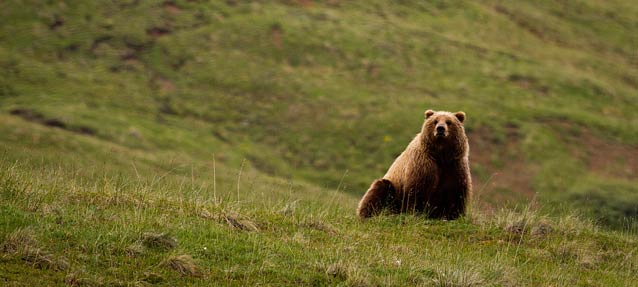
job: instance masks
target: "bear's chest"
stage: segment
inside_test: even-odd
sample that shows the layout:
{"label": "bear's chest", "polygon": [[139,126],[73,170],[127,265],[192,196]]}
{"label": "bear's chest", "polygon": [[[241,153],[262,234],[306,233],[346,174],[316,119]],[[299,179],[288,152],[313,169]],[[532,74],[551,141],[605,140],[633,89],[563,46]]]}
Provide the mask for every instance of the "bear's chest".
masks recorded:
{"label": "bear's chest", "polygon": [[428,191],[425,200],[427,205],[445,209],[449,208],[456,209],[464,205],[463,203],[467,189],[466,190],[467,180],[466,175],[461,164],[450,164],[437,167],[437,183],[432,189]]}
{"label": "bear's chest", "polygon": [[438,184],[433,192],[442,195],[452,195],[460,193],[463,186],[463,175],[455,169],[440,169],[438,175]]}

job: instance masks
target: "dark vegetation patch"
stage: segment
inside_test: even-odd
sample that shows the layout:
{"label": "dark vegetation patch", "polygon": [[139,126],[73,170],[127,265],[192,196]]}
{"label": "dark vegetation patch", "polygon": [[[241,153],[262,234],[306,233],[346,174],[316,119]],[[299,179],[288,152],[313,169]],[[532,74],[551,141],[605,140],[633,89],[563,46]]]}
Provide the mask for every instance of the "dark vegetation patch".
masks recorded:
{"label": "dark vegetation patch", "polygon": [[539,83],[539,80],[535,77],[518,74],[511,74],[508,78],[508,80],[514,83],[518,86],[523,89],[535,91],[541,95],[546,95],[549,91],[549,87],[545,85]]}
{"label": "dark vegetation patch", "polygon": [[65,23],[64,19],[59,15],[55,14],[57,15],[54,15],[53,19],[48,25],[49,29],[52,30],[56,30],[63,26]]}
{"label": "dark vegetation patch", "polygon": [[139,60],[140,55],[146,50],[150,47],[151,43],[139,43],[128,41],[126,41],[125,44],[127,48],[120,58],[123,60]]}
{"label": "dark vegetation patch", "polygon": [[99,46],[100,44],[109,42],[109,41],[113,39],[113,37],[109,35],[102,35],[104,36],[100,36],[94,39],[91,44],[89,49],[90,51],[94,56],[100,56],[98,55],[97,55],[96,50]]}
{"label": "dark vegetation patch", "polygon": [[147,33],[148,35],[154,38],[158,38],[169,34],[171,33],[171,29],[167,27],[153,27],[149,29],[148,28]]}
{"label": "dark vegetation patch", "polygon": [[177,14],[181,12],[181,10],[176,4],[174,1],[165,1],[162,5],[165,11],[170,14]]}
{"label": "dark vegetation patch", "polygon": [[16,108],[11,110],[9,114],[20,117],[28,121],[35,122],[46,126],[58,128],[81,134],[93,136],[97,132],[92,128],[87,126],[75,125],[69,125],[60,119],[54,118],[47,118],[42,114],[38,112],[31,109],[25,108]]}
{"label": "dark vegetation patch", "polygon": [[148,232],[143,234],[141,239],[143,243],[146,247],[165,251],[173,249],[178,246],[177,240],[168,233],[154,233]]}
{"label": "dark vegetation patch", "polygon": [[144,275],[141,280],[150,284],[157,284],[162,282],[165,281],[165,278],[160,274],[153,272],[145,272]]}
{"label": "dark vegetation patch", "polygon": [[638,188],[628,184],[598,182],[594,182],[587,180],[588,185],[584,185],[577,188],[575,192],[570,193],[568,197],[572,203],[582,209],[586,210],[595,220],[599,224],[606,227],[628,230],[638,230]]}

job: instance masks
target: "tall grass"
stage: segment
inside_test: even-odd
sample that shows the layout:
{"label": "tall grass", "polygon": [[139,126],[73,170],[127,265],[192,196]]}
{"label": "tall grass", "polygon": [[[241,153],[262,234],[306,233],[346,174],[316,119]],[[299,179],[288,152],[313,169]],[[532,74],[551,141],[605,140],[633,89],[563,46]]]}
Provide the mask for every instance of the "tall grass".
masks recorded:
{"label": "tall grass", "polygon": [[[429,220],[415,215],[382,216],[361,222],[354,214],[355,199],[334,191],[315,190],[321,195],[310,194],[311,188],[302,186],[299,191],[285,189],[279,196],[259,191],[271,189],[277,179],[257,177],[253,186],[256,190],[246,195],[254,198],[236,200],[236,186],[230,185],[216,194],[224,200],[213,200],[211,179],[169,174],[160,179],[136,176],[93,174],[86,176],[70,169],[36,168],[37,162],[12,163],[3,160],[0,185],[2,200],[2,246],[3,274],[11,282],[48,282],[53,285],[79,281],[89,284],[132,284],[139,282],[167,285],[181,284],[204,285],[252,285],[256,284],[376,286],[380,285],[459,286],[509,285],[526,286],[587,282],[604,285],[631,284],[637,263],[634,258],[636,234],[605,231],[575,216],[552,216],[530,206],[520,211],[508,210],[487,214],[477,210],[456,221]],[[244,167],[243,174],[250,174],[252,169]]]}

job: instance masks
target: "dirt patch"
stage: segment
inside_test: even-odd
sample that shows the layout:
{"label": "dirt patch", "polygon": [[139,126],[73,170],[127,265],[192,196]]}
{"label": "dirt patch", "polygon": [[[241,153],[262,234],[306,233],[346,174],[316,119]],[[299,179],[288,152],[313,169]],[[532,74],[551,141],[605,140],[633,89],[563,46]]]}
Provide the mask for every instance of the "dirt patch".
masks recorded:
{"label": "dirt patch", "polygon": [[278,23],[276,23],[271,26],[270,31],[270,36],[272,40],[273,45],[278,49],[282,49],[283,45],[283,34],[284,32],[282,26]]}
{"label": "dirt patch", "polygon": [[63,26],[65,22],[63,18],[62,20],[62,17],[58,15],[55,15],[52,22],[48,24],[48,26],[50,30],[56,30]]}
{"label": "dirt patch", "polygon": [[638,146],[624,144],[619,142],[604,138],[588,128],[587,127],[564,120],[552,119],[543,122],[558,131],[565,145],[571,147],[569,150],[570,155],[582,162],[587,167],[587,171],[596,174],[604,175],[605,177],[634,180],[638,179]]}
{"label": "dirt patch", "polygon": [[148,48],[148,45],[144,43],[135,43],[127,42],[125,51],[122,53],[121,58],[122,60],[126,60],[133,59],[138,60],[140,55],[144,50]]}
{"label": "dirt patch", "polygon": [[495,132],[487,127],[479,127],[468,133],[470,148],[470,166],[480,166],[483,170],[481,177],[473,176],[473,189],[475,199],[479,199],[482,208],[491,208],[498,204],[532,199],[535,193],[532,186],[532,181],[536,171],[535,167],[524,161],[520,151],[520,136],[518,128],[514,125],[506,125],[505,130],[505,139],[500,139],[494,136]]}
{"label": "dirt patch", "polygon": [[546,95],[549,91],[549,87],[540,84],[538,80],[534,77],[517,74],[511,74],[508,78],[509,81],[515,84],[521,88],[527,90],[531,90],[536,92],[541,95]]}
{"label": "dirt patch", "polygon": [[[283,4],[295,7],[308,8],[312,8],[314,5],[314,1],[312,0],[285,0],[287,1],[282,1]],[[326,1],[329,2],[339,2],[337,1]],[[332,3],[324,3],[329,5]]]}
{"label": "dirt patch", "polygon": [[600,137],[587,130],[583,130],[577,135],[571,134],[567,141],[573,145],[581,148],[571,150],[572,155],[582,159],[586,164],[589,171],[596,174],[601,174],[608,177],[634,180],[638,179],[638,146],[632,146],[619,143],[606,141]]}
{"label": "dirt patch", "polygon": [[99,46],[104,43],[108,43],[109,41],[113,39],[113,37],[111,36],[101,36],[92,41],[90,48],[90,51],[93,56],[100,56],[98,52],[97,51]]}
{"label": "dirt patch", "polygon": [[26,120],[40,123],[47,126],[56,127],[66,129],[67,125],[62,121],[58,119],[54,118],[46,118],[41,114],[29,109],[18,108],[10,111],[10,114],[21,117]]}
{"label": "dirt patch", "polygon": [[163,3],[163,7],[166,12],[170,14],[177,14],[181,12],[181,9],[172,1],[167,1]]}
{"label": "dirt patch", "polygon": [[161,95],[164,95],[169,94],[176,91],[177,89],[176,85],[170,80],[166,78],[156,76],[151,79],[150,84],[151,89],[158,91]]}
{"label": "dirt patch", "polygon": [[157,38],[167,35],[171,33],[171,29],[166,27],[155,27],[151,28],[146,31],[148,35],[156,39]]}
{"label": "dirt patch", "polygon": [[9,114],[20,117],[28,121],[35,122],[46,126],[58,128],[86,135],[94,135],[97,133],[93,128],[85,126],[70,126],[63,121],[59,119],[55,118],[48,118],[43,115],[42,114],[27,108],[17,108],[11,110]]}
{"label": "dirt patch", "polygon": [[[629,75],[623,75],[621,78],[622,81],[626,84],[630,86],[635,89],[638,89],[638,81],[636,78]],[[638,64],[638,63],[636,64],[637,66]]]}

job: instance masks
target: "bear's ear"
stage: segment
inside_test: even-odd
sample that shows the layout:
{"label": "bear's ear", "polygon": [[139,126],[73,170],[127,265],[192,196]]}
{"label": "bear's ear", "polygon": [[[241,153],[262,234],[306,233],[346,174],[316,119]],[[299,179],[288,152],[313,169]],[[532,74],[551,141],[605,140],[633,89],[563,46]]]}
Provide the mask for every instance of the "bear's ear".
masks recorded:
{"label": "bear's ear", "polygon": [[466,117],[465,113],[461,111],[460,111],[456,113],[455,114],[456,118],[462,123],[463,123]]}
{"label": "bear's ear", "polygon": [[433,115],[434,113],[434,111],[432,110],[427,110],[424,114],[426,119]]}

